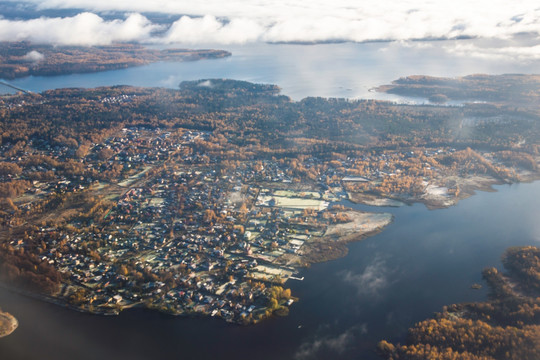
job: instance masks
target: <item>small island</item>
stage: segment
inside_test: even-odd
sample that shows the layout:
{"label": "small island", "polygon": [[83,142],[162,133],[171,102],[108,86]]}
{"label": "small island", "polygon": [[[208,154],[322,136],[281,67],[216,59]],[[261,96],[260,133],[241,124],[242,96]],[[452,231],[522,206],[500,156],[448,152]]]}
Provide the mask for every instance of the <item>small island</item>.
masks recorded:
{"label": "small island", "polygon": [[137,44],[119,44],[104,46],[58,46],[34,44],[24,41],[22,42],[0,42],[0,78],[9,80],[29,76],[44,76],[63,75],[77,73],[86,73],[120,69],[148,64],[154,62],[162,61],[175,62],[222,58],[232,54],[222,50],[211,50],[169,49],[159,50],[147,48]]}
{"label": "small island", "polygon": [[12,315],[6,312],[2,312],[0,309],[0,338],[7,336],[14,332],[18,326],[18,322],[16,318]]}

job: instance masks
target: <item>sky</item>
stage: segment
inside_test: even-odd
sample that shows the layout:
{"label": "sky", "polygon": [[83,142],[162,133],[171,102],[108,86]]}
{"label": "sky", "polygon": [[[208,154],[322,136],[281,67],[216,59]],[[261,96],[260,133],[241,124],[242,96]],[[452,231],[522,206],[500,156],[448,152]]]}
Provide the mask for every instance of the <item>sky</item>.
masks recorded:
{"label": "sky", "polygon": [[[423,40],[473,38],[482,40],[480,48],[463,47],[455,50],[474,53],[479,56],[515,56],[521,59],[540,59],[540,3],[536,0],[509,1],[493,0],[402,0],[398,1],[380,0],[208,0],[204,1],[168,0],[3,0],[2,4],[10,4],[12,8],[29,12],[25,17],[0,16],[0,40],[24,40],[62,45],[104,45],[117,42],[136,42],[169,46],[173,44],[200,45],[234,45],[258,42],[299,42],[304,43],[346,41],[354,42],[387,41],[409,42]],[[157,21],[157,14],[165,14],[167,21]]]}

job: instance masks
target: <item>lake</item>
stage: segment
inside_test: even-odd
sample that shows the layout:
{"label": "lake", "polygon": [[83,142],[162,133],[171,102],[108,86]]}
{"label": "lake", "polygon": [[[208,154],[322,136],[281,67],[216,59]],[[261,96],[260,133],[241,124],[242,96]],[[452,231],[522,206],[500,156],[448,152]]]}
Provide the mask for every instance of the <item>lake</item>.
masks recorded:
{"label": "lake", "polygon": [[[407,328],[431,315],[445,304],[468,301],[480,301],[486,298],[487,289],[471,290],[471,283],[482,283],[481,272],[485,266],[501,267],[500,256],[509,245],[540,245],[540,181],[535,183],[499,186],[496,193],[482,192],[448,209],[430,211],[420,204],[398,208],[377,208],[354,205],[360,209],[392,212],[395,221],[380,234],[350,245],[348,255],[342,259],[314,265],[300,273],[306,280],[286,283],[301,300],[292,305],[289,317],[271,319],[255,326],[241,327],[210,318],[179,318],[143,310],[129,310],[114,318],[79,313],[0,289],[0,307],[19,318],[19,328],[9,337],[0,339],[0,359],[143,359],[160,358],[211,359],[378,359],[373,350],[380,339],[399,341],[404,339]],[[517,62],[454,55],[438,46],[417,47],[405,44],[373,43],[369,44],[274,45],[262,44],[226,48],[234,54],[231,58],[185,63],[160,63],[129,69],[93,74],[81,74],[53,77],[32,77],[12,81],[14,85],[34,91],[63,87],[90,87],[123,84],[146,86],[176,87],[181,81],[205,78],[231,78],[279,85],[285,94],[297,100],[307,96],[400,99],[395,97],[369,92],[370,88],[410,74],[424,74],[440,76],[457,76],[476,73],[534,72],[539,62]]]}
{"label": "lake", "polygon": [[[369,92],[371,88],[388,83],[400,77],[416,74],[451,77],[479,73],[495,74],[508,73],[531,73],[538,72],[540,61],[523,61],[459,55],[445,49],[451,48],[456,41],[445,42],[388,43],[295,45],[291,44],[257,44],[227,47],[217,45],[214,47],[231,51],[233,55],[229,58],[179,63],[156,63],[140,67],[89,74],[78,74],[49,77],[30,77],[9,81],[18,87],[37,92],[49,89],[69,87],[91,87],[117,85],[151,86],[176,88],[181,81],[208,78],[225,78],[280,85],[282,93],[296,100],[309,96],[386,99],[391,100],[402,100],[399,96]],[[9,91],[4,87],[0,87],[0,91]]]}

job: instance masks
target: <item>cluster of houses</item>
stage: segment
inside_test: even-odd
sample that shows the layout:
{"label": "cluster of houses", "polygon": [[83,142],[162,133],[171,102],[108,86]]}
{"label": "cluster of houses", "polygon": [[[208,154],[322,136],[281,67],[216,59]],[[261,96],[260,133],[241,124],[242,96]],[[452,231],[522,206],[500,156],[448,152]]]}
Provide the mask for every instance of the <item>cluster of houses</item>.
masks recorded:
{"label": "cluster of houses", "polygon": [[[106,213],[85,224],[75,222],[68,227],[48,228],[42,227],[39,232],[47,249],[41,256],[42,261],[47,262],[69,276],[69,284],[62,290],[62,296],[69,300],[76,292],[84,294],[80,306],[98,311],[113,311],[140,304],[177,314],[198,313],[221,317],[234,323],[265,314],[268,304],[269,288],[274,285],[281,285],[299,270],[290,259],[301,258],[303,248],[315,237],[323,236],[329,223],[322,214],[331,208],[331,204],[346,196],[342,182],[368,182],[381,176],[381,169],[375,166],[367,167],[367,177],[348,172],[359,162],[377,163],[393,161],[386,155],[367,155],[363,158],[339,159],[332,163],[315,158],[304,159],[303,166],[308,169],[323,168],[309,191],[296,190],[291,172],[284,163],[273,160],[245,161],[242,166],[221,171],[213,164],[217,161],[199,161],[205,154],[185,150],[199,140],[209,140],[209,132],[186,131],[179,137],[158,129],[131,128],[92,146],[81,162],[85,170],[103,173],[121,164],[123,171],[113,183],[98,182],[87,175],[60,176],[54,181],[34,182],[34,191],[43,199],[52,194],[61,194],[79,191],[99,191],[106,186],[116,186],[116,191],[110,199],[113,204]],[[41,143],[43,151],[59,161],[72,149]],[[32,171],[55,171],[50,165],[34,165]],[[109,102],[130,100],[111,98],[102,101]],[[440,151],[425,156],[440,156]],[[405,153],[404,160],[415,155]],[[163,166],[172,157],[174,162]]]}

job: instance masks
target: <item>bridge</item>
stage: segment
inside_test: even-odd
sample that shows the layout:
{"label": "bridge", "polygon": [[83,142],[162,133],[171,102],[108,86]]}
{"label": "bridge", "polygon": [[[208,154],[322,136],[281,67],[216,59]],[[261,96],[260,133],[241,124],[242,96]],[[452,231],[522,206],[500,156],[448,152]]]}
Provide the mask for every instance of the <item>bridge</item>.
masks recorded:
{"label": "bridge", "polygon": [[1,85],[14,89],[18,91],[20,91],[26,94],[33,94],[33,92],[28,90],[26,90],[11,84],[3,80],[0,80],[0,85]]}

